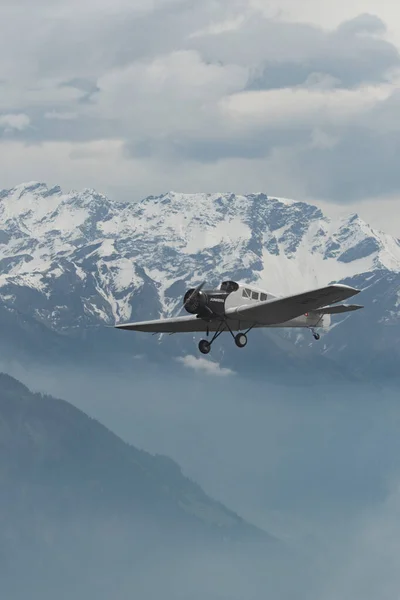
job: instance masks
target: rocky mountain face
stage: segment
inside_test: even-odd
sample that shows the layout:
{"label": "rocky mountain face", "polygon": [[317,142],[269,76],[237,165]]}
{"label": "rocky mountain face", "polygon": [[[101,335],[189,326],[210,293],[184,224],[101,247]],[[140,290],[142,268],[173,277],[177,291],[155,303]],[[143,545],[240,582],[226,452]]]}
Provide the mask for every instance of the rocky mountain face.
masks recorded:
{"label": "rocky mountain face", "polygon": [[251,282],[274,293],[283,294],[301,291],[332,282],[343,282],[363,289],[357,300],[366,308],[350,316],[334,317],[331,327],[316,345],[307,331],[252,331],[246,350],[239,350],[222,335],[209,357],[233,367],[254,365],[308,370],[311,377],[325,369],[360,376],[396,376],[400,354],[398,346],[400,315],[400,241],[373,229],[356,215],[337,221],[329,220],[316,206],[259,194],[243,196],[232,194],[180,194],[172,192],[133,203],[119,203],[91,190],[65,193],[58,187],[49,189],[44,183],[29,183],[0,193],[0,319],[3,352],[18,349],[35,354],[50,347],[53,357],[66,351],[88,356],[95,347],[106,353],[148,354],[163,361],[171,352],[180,355],[198,352],[192,335],[164,337],[160,343],[150,336],[107,329],[116,322],[155,318],[177,314],[182,304],[182,297],[187,288],[205,279],[209,285],[218,285],[223,278]]}

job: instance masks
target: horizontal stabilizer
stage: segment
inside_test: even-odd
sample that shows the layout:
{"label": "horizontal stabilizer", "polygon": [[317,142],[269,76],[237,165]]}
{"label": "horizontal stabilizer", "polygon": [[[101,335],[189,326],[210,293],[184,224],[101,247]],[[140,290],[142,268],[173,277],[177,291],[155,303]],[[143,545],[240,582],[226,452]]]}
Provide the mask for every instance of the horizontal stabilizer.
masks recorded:
{"label": "horizontal stabilizer", "polygon": [[318,314],[337,314],[354,311],[357,310],[364,308],[363,306],[359,305],[351,305],[341,304],[343,305],[329,306],[317,309],[311,312]]}

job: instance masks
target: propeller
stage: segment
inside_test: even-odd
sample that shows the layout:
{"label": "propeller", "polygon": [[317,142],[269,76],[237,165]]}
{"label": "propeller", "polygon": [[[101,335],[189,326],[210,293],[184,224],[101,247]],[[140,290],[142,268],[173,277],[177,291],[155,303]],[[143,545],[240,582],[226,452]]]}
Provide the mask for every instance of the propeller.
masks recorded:
{"label": "propeller", "polygon": [[[206,283],[206,281],[203,281],[193,290],[191,294],[190,293],[184,302],[183,305],[180,306],[177,312],[177,313],[172,315],[172,318],[177,318],[180,314],[183,308],[199,293]],[[160,342],[165,334],[161,333],[159,339]]]}
{"label": "propeller", "polygon": [[183,310],[181,309],[186,307],[186,306],[191,300],[193,298],[199,293],[204,286],[206,282],[204,280],[203,282],[199,284],[187,298],[184,303],[180,310]]}

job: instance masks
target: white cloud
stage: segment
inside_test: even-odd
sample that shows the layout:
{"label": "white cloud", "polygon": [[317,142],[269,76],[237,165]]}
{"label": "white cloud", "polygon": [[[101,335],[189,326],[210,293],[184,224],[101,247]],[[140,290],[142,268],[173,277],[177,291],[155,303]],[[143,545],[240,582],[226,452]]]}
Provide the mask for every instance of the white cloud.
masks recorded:
{"label": "white cloud", "polygon": [[358,116],[374,108],[379,102],[388,98],[392,91],[391,86],[369,87],[363,86],[354,90],[347,90],[339,89],[326,91],[317,89],[291,88],[272,90],[243,92],[230,96],[222,101],[223,110],[234,119],[245,119],[249,122],[276,127],[278,125],[289,128],[298,122],[305,124],[306,122],[312,129],[319,121],[332,122],[343,124],[350,119]]}
{"label": "white cloud", "polygon": [[25,114],[5,114],[0,116],[0,127],[8,131],[16,130],[21,131],[28,127],[30,123],[29,117]]}
{"label": "white cloud", "polygon": [[88,108],[88,112],[96,117],[114,119],[122,125],[126,136],[129,140],[159,138],[169,134],[176,136],[199,131],[212,120],[215,114],[217,101],[220,97],[244,86],[248,75],[247,70],[235,65],[226,65],[206,64],[196,51],[178,51],[149,61],[138,61],[131,65],[110,71],[98,80],[99,96],[97,104]]}
{"label": "white cloud", "polygon": [[222,367],[217,363],[203,358],[197,358],[191,355],[186,356],[177,358],[177,361],[182,363],[185,367],[193,369],[197,371],[205,373],[209,375],[222,376],[226,376],[233,375],[235,372],[228,368]]}

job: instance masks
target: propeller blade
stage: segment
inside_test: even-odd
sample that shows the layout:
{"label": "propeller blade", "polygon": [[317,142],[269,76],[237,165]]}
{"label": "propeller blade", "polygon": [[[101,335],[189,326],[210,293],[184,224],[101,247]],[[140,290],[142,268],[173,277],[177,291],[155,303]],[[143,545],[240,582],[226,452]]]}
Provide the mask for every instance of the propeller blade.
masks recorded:
{"label": "propeller blade", "polygon": [[188,297],[184,303],[182,307],[183,308],[187,305],[194,296],[199,293],[204,286],[206,282],[204,281],[198,285]]}

